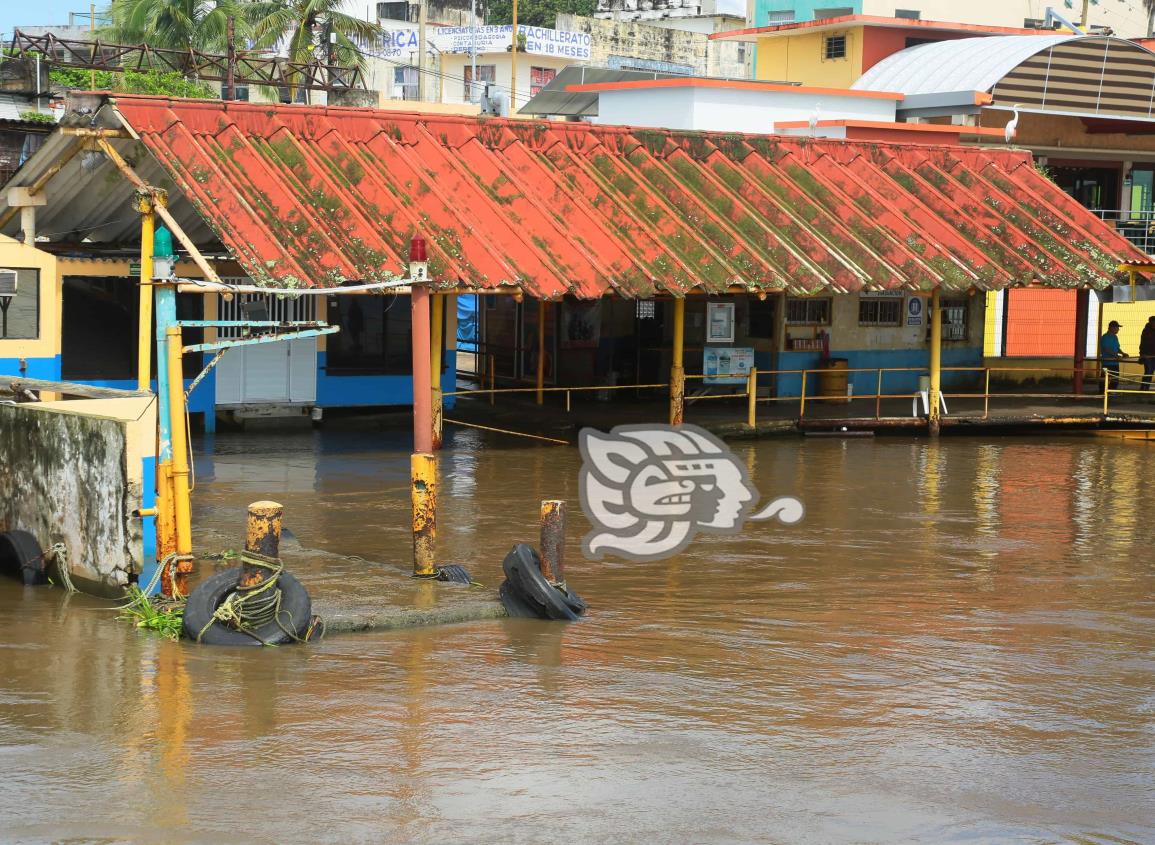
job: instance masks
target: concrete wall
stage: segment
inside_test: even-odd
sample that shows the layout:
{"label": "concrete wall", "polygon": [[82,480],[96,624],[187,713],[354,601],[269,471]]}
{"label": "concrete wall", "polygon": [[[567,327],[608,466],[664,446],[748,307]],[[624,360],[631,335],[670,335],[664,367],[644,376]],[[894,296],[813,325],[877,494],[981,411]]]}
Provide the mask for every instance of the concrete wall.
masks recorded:
{"label": "concrete wall", "polygon": [[706,34],[651,26],[641,22],[586,18],[568,14],[558,14],[556,28],[586,33],[591,36],[591,64],[599,66],[622,66],[622,59],[626,58],[679,66],[693,74],[706,75],[709,69],[708,40]]}
{"label": "concrete wall", "polygon": [[[1034,0],[977,0],[963,4],[948,0],[752,0],[751,25],[766,26],[770,12],[793,10],[796,21],[815,20],[823,9],[848,8],[855,14],[892,17],[898,9],[918,11],[922,20],[928,20],[1008,27],[1023,27],[1026,19],[1041,19],[1048,3],[1039,3]],[[1147,16],[1141,3],[1129,4],[1111,2],[1089,6],[1089,23],[1093,26],[1109,26],[1120,36],[1128,38],[1147,35]],[[1077,20],[1080,6],[1075,2],[1073,10],[1058,3],[1058,10]]]}
{"label": "concrete wall", "polygon": [[[859,326],[859,297],[855,295],[833,296],[831,326],[784,326],[784,338],[811,338],[820,328],[830,332],[830,355],[834,358],[847,358],[849,369],[892,368],[903,370],[924,370],[929,364],[928,328],[929,314],[925,313],[921,326]],[[943,342],[943,367],[982,367],[985,303],[983,296],[945,296],[943,300],[967,299],[968,334],[965,340]],[[810,369],[820,367],[822,357],[820,352],[790,350],[785,339],[777,358],[778,370]],[[882,393],[887,394],[912,392],[917,389],[919,371],[884,373]],[[875,394],[878,376],[876,372],[850,373],[849,382],[855,396]],[[977,369],[969,372],[948,372],[943,375],[944,389],[972,383],[981,376]],[[778,396],[797,396],[801,389],[801,376],[784,374],[778,380]],[[756,365],[761,369],[771,369],[771,355],[758,355]],[[817,375],[809,375],[807,385],[808,394],[817,389]]]}
{"label": "concrete wall", "polygon": [[[441,58],[442,77],[438,85],[443,87],[431,92],[431,96],[443,103],[457,104],[466,102],[465,78],[466,68],[472,65],[472,57],[466,54],[444,54]],[[522,106],[528,101],[531,91],[531,69],[537,67],[558,70],[576,62],[564,58],[524,53],[519,53],[517,59],[517,105]],[[493,65],[495,69],[495,83],[508,98],[512,80],[512,56],[510,52],[478,54],[477,65]]]}
{"label": "concrete wall", "polygon": [[806,121],[819,106],[823,114],[836,114],[839,118],[884,121],[894,120],[895,101],[890,99],[836,96],[826,93],[764,92],[747,88],[703,88],[686,86],[674,88],[644,89],[628,89],[602,92],[599,97],[599,123],[655,127],[685,130],[762,133],[773,133],[775,122]]}
{"label": "concrete wall", "polygon": [[26,530],[35,536],[45,551],[58,541],[66,545],[69,572],[79,589],[99,594],[118,595],[134,575],[146,573],[155,556],[155,535],[152,518],[135,519],[128,515],[135,509],[154,505],[156,403],[151,397],[107,400],[76,400],[0,406],[0,427],[6,435],[0,439],[0,530]]}
{"label": "concrete wall", "polygon": [[[807,85],[840,88],[847,88],[858,79],[862,72],[863,30],[859,27],[803,34],[787,38],[762,38],[757,41],[754,78],[764,80],[797,82]],[[835,59],[825,59],[825,39],[831,36],[846,36],[846,57]]]}

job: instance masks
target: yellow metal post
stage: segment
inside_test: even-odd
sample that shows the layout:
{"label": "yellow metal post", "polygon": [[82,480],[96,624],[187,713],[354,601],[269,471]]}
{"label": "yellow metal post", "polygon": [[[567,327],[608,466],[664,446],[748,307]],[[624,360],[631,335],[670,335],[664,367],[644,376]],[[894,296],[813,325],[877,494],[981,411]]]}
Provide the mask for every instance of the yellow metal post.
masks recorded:
{"label": "yellow metal post", "polygon": [[990,368],[985,368],[984,391],[984,411],[983,418],[986,419],[989,417],[990,381],[991,372]]}
{"label": "yellow metal post", "polygon": [[411,498],[412,502],[414,557],[413,572],[414,576],[428,578],[437,576],[434,562],[436,527],[436,459],[434,455],[426,453],[413,453],[411,457]]}
{"label": "yellow metal post", "polygon": [[799,413],[799,419],[804,418],[806,397],[807,379],[808,371],[803,370],[801,374],[800,406]]}
{"label": "yellow metal post", "polygon": [[752,367],[748,375],[747,396],[747,424],[751,429],[755,428],[756,422],[757,371],[757,367]]}
{"label": "yellow metal post", "polygon": [[538,346],[536,368],[536,404],[542,405],[544,401],[544,393],[543,388],[544,384],[545,342],[545,319],[546,305],[544,300],[538,300]]}
{"label": "yellow metal post", "polygon": [[1106,416],[1108,414],[1109,400],[1110,380],[1111,370],[1104,367],[1101,370],[1104,378],[1103,391],[1103,415]]}
{"label": "yellow metal post", "polygon": [[684,298],[675,298],[673,302],[674,310],[673,315],[672,362],[670,380],[670,398],[669,421],[671,425],[681,425],[683,421],[684,407],[684,395],[685,375],[683,363],[684,339],[684,310],[685,302]]}
{"label": "yellow metal post", "polygon": [[931,296],[930,305],[931,332],[929,357],[930,381],[928,396],[928,431],[933,436],[938,435],[940,430],[941,360],[942,326],[942,316],[940,304],[940,288],[935,288]]}
{"label": "yellow metal post", "polygon": [[152,198],[142,196],[139,201],[138,209],[141,213],[141,239],[140,262],[138,336],[138,390],[143,391],[150,390],[153,310],[153,245],[155,230],[155,215],[153,211]]}
{"label": "yellow metal post", "polygon": [[172,486],[173,498],[172,507],[175,525],[176,550],[179,555],[188,555],[192,552],[191,531],[191,515],[189,481],[189,462],[182,357],[182,341],[180,326],[169,326],[166,332],[170,427],[172,443]]}
{"label": "yellow metal post", "polygon": [[432,443],[434,451],[441,448],[443,426],[442,365],[444,341],[443,333],[445,296],[441,294],[433,294],[431,314],[431,367],[432,385],[431,394],[432,416]]}

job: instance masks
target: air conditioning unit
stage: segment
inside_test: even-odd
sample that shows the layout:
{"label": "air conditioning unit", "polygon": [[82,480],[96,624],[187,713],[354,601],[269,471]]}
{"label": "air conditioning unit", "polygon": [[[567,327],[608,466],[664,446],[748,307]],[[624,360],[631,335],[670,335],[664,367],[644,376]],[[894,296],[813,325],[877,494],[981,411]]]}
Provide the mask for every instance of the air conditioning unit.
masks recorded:
{"label": "air conditioning unit", "polygon": [[17,270],[7,269],[0,269],[0,298],[10,299],[17,294],[18,278]]}

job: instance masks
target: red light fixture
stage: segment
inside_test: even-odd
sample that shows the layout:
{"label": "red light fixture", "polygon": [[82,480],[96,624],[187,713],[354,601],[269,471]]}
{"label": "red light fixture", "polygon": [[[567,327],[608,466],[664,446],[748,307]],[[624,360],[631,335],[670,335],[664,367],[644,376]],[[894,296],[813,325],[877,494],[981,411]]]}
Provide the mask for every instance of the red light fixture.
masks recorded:
{"label": "red light fixture", "polygon": [[409,262],[427,262],[426,240],[419,235],[411,238],[409,258]]}

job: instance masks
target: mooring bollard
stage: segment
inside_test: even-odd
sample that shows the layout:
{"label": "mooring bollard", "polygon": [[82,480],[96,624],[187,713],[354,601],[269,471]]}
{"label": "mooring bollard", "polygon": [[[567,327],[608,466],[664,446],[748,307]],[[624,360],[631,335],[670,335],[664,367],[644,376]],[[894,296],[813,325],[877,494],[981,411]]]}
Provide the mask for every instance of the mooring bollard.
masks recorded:
{"label": "mooring bollard", "polygon": [[[271,560],[279,558],[279,544],[283,519],[283,506],[279,503],[271,501],[259,501],[248,505],[245,546],[247,553]],[[256,586],[268,577],[269,570],[265,567],[259,566],[242,559],[241,573],[238,582],[238,587],[245,588]]]}
{"label": "mooring bollard", "polygon": [[438,576],[434,562],[436,526],[436,457],[428,453],[414,453],[411,457],[411,490],[413,545],[414,552],[413,573],[415,577],[432,578]]}
{"label": "mooring bollard", "polygon": [[542,573],[547,580],[554,583],[564,582],[565,509],[565,502],[561,500],[542,500],[541,505],[540,528],[540,556]]}

